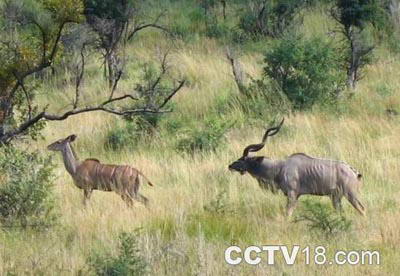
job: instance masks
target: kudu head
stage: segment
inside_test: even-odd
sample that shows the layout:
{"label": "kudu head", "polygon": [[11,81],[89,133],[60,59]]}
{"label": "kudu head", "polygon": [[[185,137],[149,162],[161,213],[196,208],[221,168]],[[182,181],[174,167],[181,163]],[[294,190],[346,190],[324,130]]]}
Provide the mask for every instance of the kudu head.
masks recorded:
{"label": "kudu head", "polygon": [[63,139],[60,139],[49,145],[48,145],[47,149],[53,151],[61,151],[65,149],[68,143],[70,143],[74,141],[77,137],[77,136],[73,134]]}
{"label": "kudu head", "polygon": [[234,171],[236,171],[243,175],[244,174],[248,171],[250,164],[249,160],[253,157],[248,156],[250,152],[256,152],[262,149],[265,145],[265,143],[268,137],[274,135],[278,133],[282,125],[283,125],[284,120],[284,118],[278,126],[267,129],[264,135],[260,144],[252,144],[248,146],[244,149],[242,157],[228,166],[229,170]]}

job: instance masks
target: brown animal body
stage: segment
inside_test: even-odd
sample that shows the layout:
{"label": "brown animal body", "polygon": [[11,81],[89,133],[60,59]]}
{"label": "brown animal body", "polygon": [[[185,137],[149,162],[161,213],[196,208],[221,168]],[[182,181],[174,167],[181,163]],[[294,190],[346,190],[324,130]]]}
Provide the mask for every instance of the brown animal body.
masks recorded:
{"label": "brown animal body", "polygon": [[140,177],[143,177],[151,187],[153,185],[140,171],[131,166],[125,165],[120,165],[102,164],[98,159],[87,159],[81,162],[77,159],[70,143],[76,139],[76,135],[71,135],[66,138],[59,140],[48,146],[48,149],[54,151],[61,151],[66,169],[72,177],[76,186],[79,188],[84,190],[84,205],[89,200],[93,190],[108,191],[113,191],[120,195],[123,200],[131,207],[133,198],[147,205],[148,199],[139,193]]}

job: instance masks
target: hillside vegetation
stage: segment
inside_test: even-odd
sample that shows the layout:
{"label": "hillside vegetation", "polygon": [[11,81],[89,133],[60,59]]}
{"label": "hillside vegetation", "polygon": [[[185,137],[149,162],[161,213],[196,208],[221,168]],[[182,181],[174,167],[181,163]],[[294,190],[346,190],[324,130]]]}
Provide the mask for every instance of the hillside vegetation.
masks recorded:
{"label": "hillside vegetation", "polygon": [[[336,83],[344,83],[339,96],[325,97],[324,91],[332,88],[331,82],[322,87],[306,86],[324,95],[308,106],[291,102],[269,76],[264,76],[265,54],[280,41],[297,36],[301,39],[316,38],[336,48],[333,56],[342,54],[343,34],[333,32],[338,25],[328,12],[331,5],[330,1],[313,1],[296,16],[301,18],[291,32],[278,36],[244,37],[233,33],[246,6],[242,1],[227,1],[225,22],[218,2],[209,12],[215,14],[208,22],[213,28],[204,25],[202,1],[152,1],[145,12],[154,17],[165,8],[165,13],[158,23],[175,33],[172,37],[161,30],[149,28],[141,32],[125,45],[124,54],[127,62],[115,92],[117,96],[129,93],[158,72],[161,58],[168,48],[168,79],[164,84],[168,89],[180,79],[186,79],[185,85],[166,105],[172,112],[128,117],[99,112],[82,113],[60,121],[49,121],[33,135],[24,132],[11,142],[12,147],[52,157],[54,164],[54,209],[57,219],[44,229],[4,226],[0,232],[0,275],[131,275],[127,267],[133,267],[138,274],[175,275],[395,275],[400,267],[400,188],[399,144],[400,122],[400,60],[396,27],[387,32],[384,27],[376,29],[368,24],[368,39],[375,47],[354,88],[347,85],[345,68],[329,77]],[[328,216],[337,217],[328,197],[303,196],[292,218],[285,217],[286,196],[262,190],[254,178],[228,171],[228,164],[241,157],[244,147],[259,142],[266,128],[278,122],[284,116],[286,121],[282,129],[258,154],[274,159],[282,159],[298,151],[313,156],[346,161],[363,174],[360,198],[367,210],[366,217],[360,217],[344,198],[344,219],[350,225],[329,233],[319,228],[311,229],[307,221],[296,221],[310,205],[320,209]],[[79,159],[96,158],[107,164],[128,164],[140,169],[154,184],[153,188],[142,182],[140,190],[151,201],[148,209],[138,202],[130,210],[116,193],[95,190],[87,207],[82,205],[83,191],[77,188],[65,168],[60,154],[46,151],[47,144],[76,133],[78,139],[72,144]],[[381,265],[306,265],[302,253],[294,266],[286,265],[280,255],[273,267],[263,262],[255,267],[244,263],[232,267],[224,261],[225,248],[234,244],[244,248],[251,245],[324,246],[330,259],[337,250],[378,250],[381,255]],[[31,76],[39,111],[48,105],[48,111],[59,113],[69,108],[76,94],[75,81],[76,67],[70,65],[68,57],[79,58],[78,50],[55,59],[55,75],[47,68],[42,75]],[[103,56],[94,49],[88,49],[85,74],[81,87],[82,106],[101,102],[108,97],[109,85],[103,71]],[[228,48],[232,51],[244,74],[244,84],[253,96],[247,96],[239,90],[226,54]],[[120,268],[119,273],[105,269],[107,265]],[[264,77],[261,88],[254,83]],[[7,183],[6,177],[0,176],[0,183]],[[261,89],[268,95],[259,96]]]}

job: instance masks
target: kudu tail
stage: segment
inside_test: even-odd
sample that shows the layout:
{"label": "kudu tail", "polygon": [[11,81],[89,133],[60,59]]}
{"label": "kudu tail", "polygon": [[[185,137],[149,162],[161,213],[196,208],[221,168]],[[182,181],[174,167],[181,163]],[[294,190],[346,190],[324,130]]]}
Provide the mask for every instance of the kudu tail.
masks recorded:
{"label": "kudu tail", "polygon": [[145,179],[149,186],[154,186],[152,182],[141,172],[139,170],[139,174]]}

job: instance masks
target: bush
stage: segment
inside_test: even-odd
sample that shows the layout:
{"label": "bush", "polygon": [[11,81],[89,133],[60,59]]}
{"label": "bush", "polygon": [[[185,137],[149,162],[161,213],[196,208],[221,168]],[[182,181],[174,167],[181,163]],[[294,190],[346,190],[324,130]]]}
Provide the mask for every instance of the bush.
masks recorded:
{"label": "bush", "polygon": [[306,109],[318,102],[323,103],[333,101],[341,90],[345,87],[345,74],[340,69],[340,63],[336,50],[329,43],[318,38],[304,39],[297,36],[290,36],[276,42],[272,47],[265,55],[265,64],[264,71],[265,75],[276,81],[277,85],[293,104],[295,109]]}
{"label": "bush", "polygon": [[199,151],[214,151],[223,143],[225,139],[225,135],[226,131],[230,128],[232,124],[216,119],[208,119],[203,127],[198,127],[186,130],[185,136],[178,141],[177,148],[180,151],[186,152],[192,154]]}
{"label": "bush", "polygon": [[109,131],[107,135],[105,145],[107,149],[116,150],[121,150],[121,149],[129,146],[133,146],[145,135],[152,135],[157,127],[162,117],[158,114],[145,114],[145,115],[128,120],[125,121],[123,125],[118,125],[114,128]]}
{"label": "bush", "polygon": [[300,215],[295,218],[295,222],[306,221],[307,225],[310,230],[320,232],[329,237],[333,234],[348,231],[351,227],[351,221],[347,219],[343,216],[338,214],[329,206],[324,205],[319,202],[314,202],[309,200],[304,202],[304,208],[301,215]]}
{"label": "bush", "polygon": [[3,146],[0,151],[0,221],[3,226],[8,227],[15,227],[43,229],[48,227],[54,224],[56,220],[56,215],[54,211],[55,204],[53,192],[53,183],[54,178],[53,171],[53,165],[50,158],[45,158],[36,153],[28,153],[12,147]]}
{"label": "bush", "polygon": [[220,24],[217,22],[213,22],[208,25],[206,31],[206,35],[211,38],[221,39],[230,37],[229,36],[231,31],[228,26],[224,24]]}
{"label": "bush", "polygon": [[133,144],[137,142],[136,128],[135,127],[133,123],[129,122],[122,125],[124,126],[119,125],[114,128],[108,132],[106,139],[105,146],[107,149],[116,150],[121,150],[121,149]]}
{"label": "bush", "polygon": [[147,269],[147,263],[141,255],[138,246],[136,238],[138,231],[136,231],[133,233],[122,232],[119,236],[119,240],[118,253],[115,257],[108,254],[94,254],[88,258],[88,263],[89,265],[96,275],[114,276],[135,275],[142,275],[146,273]]}

